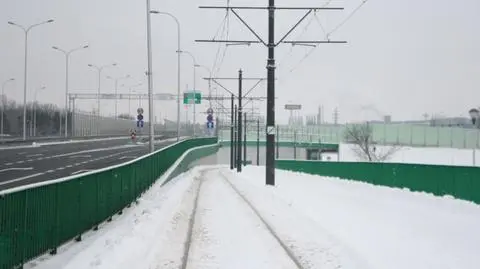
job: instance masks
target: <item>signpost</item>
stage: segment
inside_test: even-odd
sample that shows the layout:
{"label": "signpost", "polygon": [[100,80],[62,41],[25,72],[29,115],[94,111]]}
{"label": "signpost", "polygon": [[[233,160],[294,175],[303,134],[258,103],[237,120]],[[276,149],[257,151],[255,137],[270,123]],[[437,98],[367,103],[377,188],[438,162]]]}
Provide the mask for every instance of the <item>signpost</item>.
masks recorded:
{"label": "signpost", "polygon": [[144,126],[144,122],[143,118],[144,119],[143,115],[144,111],[143,108],[138,108],[137,111],[138,115],[137,116],[137,127],[139,128],[143,128]]}
{"label": "signpost", "polygon": [[213,134],[213,130],[215,126],[214,121],[213,113],[213,109],[212,108],[208,108],[207,111],[207,130],[210,135],[211,135]]}
{"label": "signpost", "polygon": [[192,92],[184,92],[183,99],[183,103],[186,104],[193,104],[193,103],[197,104],[201,104],[201,101],[202,97],[201,92],[196,92],[190,91]]}

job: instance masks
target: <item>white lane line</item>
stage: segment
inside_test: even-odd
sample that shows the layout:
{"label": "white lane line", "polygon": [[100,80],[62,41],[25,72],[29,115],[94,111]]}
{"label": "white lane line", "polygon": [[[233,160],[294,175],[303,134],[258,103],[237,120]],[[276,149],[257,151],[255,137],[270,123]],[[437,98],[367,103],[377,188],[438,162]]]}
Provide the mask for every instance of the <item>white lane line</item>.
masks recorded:
{"label": "white lane line", "polygon": [[28,158],[43,156],[43,154],[34,154],[30,155],[25,156]]}
{"label": "white lane line", "polygon": [[16,161],[18,162],[15,162],[19,164],[24,163],[24,161]]}
{"label": "white lane line", "polygon": [[55,170],[64,170],[66,168],[64,167],[60,167]]}
{"label": "white lane line", "polygon": [[91,155],[78,155],[76,156],[71,156],[68,158],[91,158]]}
{"label": "white lane line", "polygon": [[72,168],[74,166],[72,165],[67,165],[66,168]]}
{"label": "white lane line", "polygon": [[27,153],[28,152],[22,152],[18,153],[18,155],[23,155]]}
{"label": "white lane line", "polygon": [[119,160],[128,159],[134,159],[138,157],[135,156],[123,156],[119,158]]}
{"label": "white lane line", "polygon": [[16,182],[35,177],[37,177],[45,174],[43,173],[38,173],[34,174],[27,176],[3,182],[0,182],[0,186]]}
{"label": "white lane line", "polygon": [[32,159],[30,159],[25,162],[33,162],[35,160]]}
{"label": "white lane line", "polygon": [[15,168],[11,167],[13,168],[9,168],[1,170],[0,169],[0,174],[1,172],[12,171],[26,171],[34,169],[32,168],[34,167],[22,168]]}
{"label": "white lane line", "polygon": [[49,170],[44,173],[53,173],[55,171],[53,170]]}
{"label": "white lane line", "polygon": [[91,171],[93,170],[81,170],[71,173],[71,175],[74,175],[87,172]]}
{"label": "white lane line", "polygon": [[13,165],[13,163],[7,163],[4,165],[8,166]]}

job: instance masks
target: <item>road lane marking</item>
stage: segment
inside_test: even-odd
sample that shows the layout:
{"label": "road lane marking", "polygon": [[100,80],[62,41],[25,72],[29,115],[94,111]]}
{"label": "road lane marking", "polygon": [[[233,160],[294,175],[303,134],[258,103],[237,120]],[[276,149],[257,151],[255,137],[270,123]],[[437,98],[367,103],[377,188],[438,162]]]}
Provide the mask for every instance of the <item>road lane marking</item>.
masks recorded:
{"label": "road lane marking", "polygon": [[55,170],[64,170],[66,168],[62,167],[60,167]]}
{"label": "road lane marking", "polygon": [[119,160],[128,159],[134,159],[138,157],[135,156],[123,156],[119,158]]}
{"label": "road lane marking", "polygon": [[27,153],[28,152],[22,152],[18,153],[18,155],[23,155]]}
{"label": "road lane marking", "polygon": [[44,173],[53,173],[55,171],[53,170],[49,170]]}
{"label": "road lane marking", "polygon": [[37,177],[45,174],[43,173],[38,173],[34,174],[27,176],[11,180],[3,182],[0,182],[0,186],[16,182],[25,180],[31,178]]}
{"label": "road lane marking", "polygon": [[15,168],[11,167],[13,168],[9,168],[1,170],[0,169],[0,174],[1,172],[12,171],[26,171],[34,169],[32,168],[34,167],[22,168]]}
{"label": "road lane marking", "polygon": [[34,154],[30,155],[25,156],[28,158],[43,156],[43,154]]}
{"label": "road lane marking", "polygon": [[72,168],[74,166],[72,165],[67,165],[66,168]]}
{"label": "road lane marking", "polygon": [[7,163],[4,165],[8,166],[13,165],[13,163]]}
{"label": "road lane marking", "polygon": [[24,161],[16,161],[18,162],[15,162],[19,164],[24,163]]}
{"label": "road lane marking", "polygon": [[76,156],[71,156],[68,158],[91,158],[91,155],[78,155]]}
{"label": "road lane marking", "polygon": [[91,171],[93,170],[89,170],[83,169],[85,170],[81,170],[71,173],[71,175],[74,175],[87,172]]}

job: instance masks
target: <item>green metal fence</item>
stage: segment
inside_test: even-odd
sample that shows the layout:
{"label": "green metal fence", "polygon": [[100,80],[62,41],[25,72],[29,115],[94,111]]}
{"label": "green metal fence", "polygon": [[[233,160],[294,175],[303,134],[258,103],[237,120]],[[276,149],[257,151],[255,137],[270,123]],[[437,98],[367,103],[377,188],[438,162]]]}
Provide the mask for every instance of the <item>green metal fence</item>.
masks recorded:
{"label": "green metal fence", "polygon": [[460,199],[471,201],[480,205],[480,168],[476,167],[410,164],[386,163],[344,162],[292,161],[294,160],[276,160],[276,166],[278,169],[301,172],[312,174],[354,180],[384,186],[399,188],[407,188],[413,191],[426,192],[439,196],[450,195]]}
{"label": "green metal fence", "polygon": [[96,229],[98,225],[106,220],[110,221],[116,213],[121,214],[123,208],[129,205],[134,201],[144,192],[163,174],[188,150],[196,147],[217,144],[217,138],[196,138],[180,142],[139,159],[119,166],[104,169],[100,171],[59,180],[41,185],[9,190],[0,193],[0,269],[7,269],[21,267],[24,263],[49,251],[55,253],[57,247],[72,239],[81,240],[82,233],[92,229]]}
{"label": "green metal fence", "polygon": [[[480,148],[480,131],[477,129],[469,129],[457,127],[447,127],[420,125],[398,124],[371,124],[373,141],[379,144],[391,144],[408,146],[431,147],[468,148]],[[316,142],[320,141],[323,143],[340,143],[345,142],[344,136],[346,128],[350,125],[323,125],[319,126],[279,126],[277,138],[281,141]],[[247,129],[247,140],[256,140],[257,134],[256,125],[250,125]],[[219,133],[220,140],[230,140],[230,130],[221,130]],[[265,140],[265,129],[260,129],[261,140]]]}

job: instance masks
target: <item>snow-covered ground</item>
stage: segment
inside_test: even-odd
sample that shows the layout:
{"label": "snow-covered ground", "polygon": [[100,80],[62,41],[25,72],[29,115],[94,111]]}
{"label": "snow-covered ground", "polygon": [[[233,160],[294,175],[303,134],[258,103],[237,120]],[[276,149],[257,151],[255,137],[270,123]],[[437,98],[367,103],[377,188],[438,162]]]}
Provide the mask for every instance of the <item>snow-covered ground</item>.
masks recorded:
{"label": "snow-covered ground", "polygon": [[[445,148],[423,147],[400,147],[386,162],[408,163],[429,164],[448,165],[469,166],[473,166],[473,149],[467,149]],[[353,145],[345,144],[341,144],[340,149],[340,161],[358,161],[357,157],[352,149]],[[480,166],[480,150],[476,150],[476,161],[475,159],[476,166]],[[388,151],[389,146],[378,146],[376,150],[383,151],[381,150]],[[336,160],[336,157],[332,157],[332,160]]]}
{"label": "snow-covered ground", "polygon": [[[223,166],[199,166],[181,175],[162,188],[157,184],[133,207],[97,232],[88,234],[81,243],[73,243],[61,248],[57,256],[40,258],[26,267],[39,269],[62,268],[68,269],[105,268],[120,269],[179,268],[183,261],[187,261],[187,268],[297,268],[295,262],[305,268],[405,269],[480,268],[480,257],[477,246],[480,241],[480,206],[451,198],[370,185],[362,183],[276,170],[276,187],[264,186],[265,167],[247,166],[240,175]],[[189,227],[193,227],[190,238]]]}

